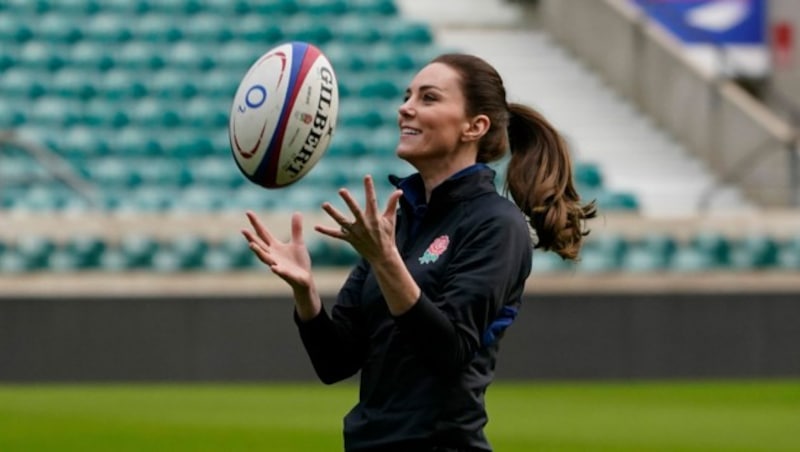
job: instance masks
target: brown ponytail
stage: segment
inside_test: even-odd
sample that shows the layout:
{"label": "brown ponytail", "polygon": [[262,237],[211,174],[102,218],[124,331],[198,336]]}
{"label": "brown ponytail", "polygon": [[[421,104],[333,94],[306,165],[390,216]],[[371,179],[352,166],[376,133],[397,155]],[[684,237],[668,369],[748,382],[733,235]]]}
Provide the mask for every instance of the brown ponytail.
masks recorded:
{"label": "brown ponytail", "polygon": [[597,211],[595,201],[585,205],[580,205],[580,197],[573,184],[571,159],[566,144],[554,127],[539,113],[527,106],[511,103],[509,109],[508,135],[511,152],[511,158],[507,168],[505,187],[521,210],[525,213],[538,238],[536,247],[555,252],[565,259],[577,260],[583,238],[589,232],[583,228],[584,221],[596,216]]}
{"label": "brown ponytail", "polygon": [[538,238],[536,248],[553,251],[565,259],[577,260],[583,238],[589,232],[583,228],[584,221],[596,216],[595,201],[583,206],[573,183],[571,159],[566,144],[552,125],[537,112],[529,107],[519,104],[507,104],[505,89],[501,77],[493,67],[481,58],[463,54],[445,54],[436,58],[431,62],[445,64],[459,73],[466,104],[466,112],[469,117],[484,113],[490,120],[490,128],[480,141],[477,157],[478,162],[490,162],[498,160],[511,148],[511,157],[507,170],[505,189],[527,217]]}

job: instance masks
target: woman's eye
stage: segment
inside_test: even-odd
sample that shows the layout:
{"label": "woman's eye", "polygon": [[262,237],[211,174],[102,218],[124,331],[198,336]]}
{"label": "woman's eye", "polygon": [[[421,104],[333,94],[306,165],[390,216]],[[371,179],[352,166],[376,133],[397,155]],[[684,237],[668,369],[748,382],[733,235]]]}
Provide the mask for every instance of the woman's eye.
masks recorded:
{"label": "woman's eye", "polygon": [[427,95],[423,96],[423,100],[428,102],[437,100],[436,99],[435,96],[429,94],[425,94]]}

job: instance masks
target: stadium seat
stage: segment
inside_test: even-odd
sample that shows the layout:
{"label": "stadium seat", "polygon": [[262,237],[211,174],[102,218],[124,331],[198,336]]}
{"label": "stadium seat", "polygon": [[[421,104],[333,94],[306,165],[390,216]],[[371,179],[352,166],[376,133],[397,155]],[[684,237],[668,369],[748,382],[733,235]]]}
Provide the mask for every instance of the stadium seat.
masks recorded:
{"label": "stadium seat", "polygon": [[25,262],[25,267],[30,270],[38,270],[46,267],[50,256],[56,250],[56,245],[52,238],[38,235],[23,235],[17,239],[15,249],[18,254]]}
{"label": "stadium seat", "polygon": [[771,268],[777,265],[778,261],[779,249],[778,243],[772,238],[766,235],[760,234],[751,234],[735,242],[730,252],[730,258],[732,267],[736,269],[749,270],[763,270]]}
{"label": "stadium seat", "polygon": [[99,13],[86,18],[87,22],[83,31],[84,39],[107,44],[127,42],[134,37],[134,33],[131,29],[131,24],[142,24],[144,21],[130,21],[130,19],[124,16],[111,13]]}
{"label": "stadium seat", "polygon": [[191,175],[192,180],[200,186],[214,189],[227,188],[236,188],[240,186],[246,181],[238,170],[232,158],[226,157],[208,157],[190,160],[187,165],[187,169]]}
{"label": "stadium seat", "polygon": [[[114,52],[112,53],[109,47],[102,43],[91,41],[82,41],[71,46],[69,52],[69,67],[85,70],[91,73],[98,71],[103,72],[111,69],[115,64]],[[94,80],[90,82],[96,83]]]}
{"label": "stadium seat", "polygon": [[697,234],[690,240],[689,245],[703,255],[707,256],[712,262],[712,267],[727,267],[730,263],[731,245],[728,239],[722,234],[712,231],[705,231]]}
{"label": "stadium seat", "polygon": [[336,37],[334,31],[324,22],[318,21],[305,15],[298,15],[283,22],[281,27],[287,39],[299,41],[307,42],[319,47],[323,47],[327,43]]}
{"label": "stadium seat", "polygon": [[124,101],[131,99],[140,99],[148,94],[148,90],[143,79],[144,74],[136,74],[130,71],[117,69],[112,69],[104,74],[97,84],[97,91],[98,97],[102,97],[111,102]]}
{"label": "stadium seat", "polygon": [[174,42],[183,39],[182,29],[176,23],[175,16],[173,15],[154,13],[148,13],[137,18],[137,20],[133,21],[129,32],[132,38],[141,42],[154,44]]}
{"label": "stadium seat", "polygon": [[67,43],[72,44],[83,38],[83,33],[79,27],[79,23],[71,17],[60,12],[51,12],[39,17],[36,37],[48,43],[59,44]]}
{"label": "stadium seat", "polygon": [[7,43],[10,45],[18,45],[26,43],[32,39],[34,35],[33,30],[26,21],[22,21],[15,17],[15,14],[0,14],[0,42]]}
{"label": "stadium seat", "polygon": [[298,11],[309,15],[318,20],[330,20],[330,16],[339,16],[345,14],[348,9],[347,1],[343,0],[297,0],[297,7]]}
{"label": "stadium seat", "polygon": [[119,47],[114,53],[114,65],[129,71],[146,71],[158,70],[164,67],[169,59],[169,56],[164,54],[163,50],[161,45],[139,41],[131,41]]}
{"label": "stadium seat", "polygon": [[359,15],[376,16],[395,16],[398,12],[394,0],[350,0],[347,2],[348,6],[348,11]]}
{"label": "stadium seat", "polygon": [[71,256],[72,261],[70,264],[73,268],[82,269],[96,268],[100,265],[102,256],[107,248],[106,243],[101,239],[95,236],[87,235],[79,235],[68,238],[61,248],[61,252],[67,256]]}
{"label": "stadium seat", "polygon": [[65,57],[68,53],[67,51],[68,47],[59,45],[55,46],[36,40],[31,40],[20,47],[18,64],[27,68],[38,71],[56,72],[66,64]]}
{"label": "stadium seat", "polygon": [[221,15],[218,10],[212,11],[208,10],[209,5],[206,5],[206,11],[196,15],[184,26],[184,39],[189,42],[212,45],[216,43],[221,43],[230,41],[234,36],[234,29],[235,25],[230,25],[226,22],[236,19],[232,19],[223,14]]}
{"label": "stadium seat", "polygon": [[707,271],[717,268],[717,262],[713,255],[706,250],[690,246],[682,246],[677,249],[671,260],[669,270],[674,272],[685,273],[695,273]]}
{"label": "stadium seat", "polygon": [[374,23],[368,18],[356,15],[348,15],[339,19],[333,23],[331,28],[332,36],[335,41],[344,45],[372,45],[380,41],[382,37],[379,25]]}
{"label": "stadium seat", "polygon": [[48,96],[39,99],[32,104],[29,119],[42,126],[59,128],[72,126],[81,120],[81,112],[82,104],[74,100]]}
{"label": "stadium seat", "polygon": [[426,24],[418,22],[405,21],[397,19],[388,22],[382,29],[383,38],[388,42],[399,46],[416,45],[426,45],[433,42],[433,37],[429,28]]}
{"label": "stadium seat", "polygon": [[579,191],[586,189],[599,189],[603,187],[603,180],[602,173],[598,166],[592,162],[582,161],[578,161],[574,163],[574,182],[580,187]]}
{"label": "stadium seat", "polygon": [[49,90],[50,94],[66,99],[75,99],[83,101],[89,100],[95,97],[97,93],[97,89],[94,82],[85,70],[74,68],[67,68],[59,71],[53,76]]}

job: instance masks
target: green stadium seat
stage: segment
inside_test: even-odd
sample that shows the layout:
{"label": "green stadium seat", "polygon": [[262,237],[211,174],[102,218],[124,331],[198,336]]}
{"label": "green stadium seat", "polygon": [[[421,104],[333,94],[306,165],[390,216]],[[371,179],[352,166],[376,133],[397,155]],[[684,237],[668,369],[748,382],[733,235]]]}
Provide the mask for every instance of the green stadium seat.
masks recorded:
{"label": "green stadium seat", "polygon": [[19,256],[25,260],[27,269],[36,270],[44,268],[47,266],[50,255],[55,251],[56,245],[53,239],[45,236],[35,235],[23,235],[17,239],[15,248]]}
{"label": "green stadium seat", "polygon": [[94,157],[106,155],[110,152],[109,142],[103,133],[91,129],[85,126],[79,126],[77,127],[71,127],[55,139],[56,148],[64,154],[72,158]]}
{"label": "green stadium seat", "polygon": [[[107,13],[111,13],[127,17],[137,16],[146,13],[151,10],[151,5],[149,1],[143,0],[102,0],[102,2],[97,1],[96,6],[97,7],[89,8],[89,14],[95,14],[100,11]],[[80,0],[70,0],[73,2],[78,4],[83,3],[94,3],[90,1]]]}
{"label": "green stadium seat", "polygon": [[[165,55],[165,59],[171,68],[175,68],[184,73],[187,71],[206,71],[211,69],[215,66],[216,62],[202,47],[188,41],[184,40],[169,46]],[[197,74],[197,76],[202,76],[202,74]]]}
{"label": "green stadium seat", "polygon": [[114,62],[115,66],[131,71],[147,71],[158,70],[164,67],[169,60],[169,56],[165,55],[160,45],[158,44],[139,41],[131,41],[120,47],[118,51],[114,52]]}
{"label": "green stadium seat", "polygon": [[202,77],[194,81],[198,94],[210,99],[223,99],[231,103],[235,94],[238,84],[246,71],[244,67],[240,74],[239,71],[234,72],[222,69],[217,69],[209,71]]}
{"label": "green stadium seat", "polygon": [[566,261],[565,261],[555,253],[541,250],[535,250],[533,254],[532,263],[532,272],[535,274],[549,274],[572,270],[574,265]]}
{"label": "green stadium seat", "polygon": [[621,191],[614,191],[606,189],[597,189],[593,190],[587,189],[581,193],[581,198],[585,203],[596,199],[599,211],[620,211],[635,212],[639,210],[639,204],[634,194]]}
{"label": "green stadium seat", "polygon": [[343,17],[332,24],[331,30],[334,41],[338,42],[344,45],[373,45],[382,39],[380,27],[368,18],[356,15],[349,15]]}
{"label": "green stadium seat", "polygon": [[65,43],[72,44],[82,39],[83,35],[78,23],[71,17],[60,12],[52,12],[39,17],[36,34],[37,38],[49,43],[61,44]]}
{"label": "green stadium seat", "polygon": [[198,183],[194,183],[179,192],[175,201],[173,209],[180,212],[215,212],[227,209],[229,202],[230,194],[230,190],[226,188],[211,186],[204,186]]}
{"label": "green stadium seat", "polygon": [[28,117],[23,111],[12,108],[6,105],[0,105],[0,129],[10,129],[15,128],[24,124],[28,121]]}
{"label": "green stadium seat", "polygon": [[176,23],[175,16],[167,14],[151,13],[139,16],[138,20],[132,22],[130,33],[133,39],[142,42],[155,44],[179,41],[183,38],[183,34],[182,30]]}
{"label": "green stadium seat", "polygon": [[303,15],[298,15],[285,21],[281,27],[287,39],[306,42],[322,47],[327,43],[336,37],[334,31],[324,22],[317,21],[310,17]]}
{"label": "green stadium seat", "polygon": [[224,14],[220,15],[218,10],[212,12],[208,11],[194,16],[184,27],[184,39],[190,42],[211,45],[230,41],[234,36],[234,32],[231,25],[227,21],[235,20],[228,17]]}
{"label": "green stadium seat", "polygon": [[393,20],[386,23],[382,30],[383,39],[393,44],[402,46],[409,45],[426,45],[433,42],[433,36],[427,24],[419,22],[415,22],[399,20]]}
{"label": "green stadium seat", "polygon": [[641,246],[632,246],[626,253],[622,261],[621,267],[624,271],[634,273],[663,271],[669,268],[669,260],[660,255],[652,250],[646,248]]}
{"label": "green stadium seat", "polygon": [[348,11],[355,14],[371,16],[392,16],[397,15],[398,11],[396,6],[394,0],[348,0]]}
{"label": "green stadium seat", "polygon": [[148,94],[148,90],[144,80],[145,73],[136,74],[126,70],[113,69],[104,74],[102,78],[97,85],[98,96],[101,96],[109,101],[125,101],[131,99],[140,99]]}
{"label": "green stadium seat", "polygon": [[717,262],[713,255],[705,250],[689,246],[684,246],[677,249],[671,260],[669,270],[674,272],[685,273],[694,273],[708,271],[717,268]]}
{"label": "green stadium seat", "polygon": [[309,15],[317,20],[329,20],[331,16],[339,16],[345,14],[348,10],[348,6],[346,0],[297,0],[297,6],[298,12]]}
{"label": "green stadium seat", "polygon": [[101,43],[109,44],[126,42],[130,40],[135,36],[131,28],[131,24],[141,24],[143,21],[132,21],[125,16],[112,13],[99,13],[86,18],[87,21],[83,30],[84,39]]}
{"label": "green stadium seat", "polygon": [[144,186],[157,188],[162,187],[174,189],[184,187],[191,182],[191,175],[180,160],[169,158],[156,158],[153,157],[144,159],[128,159],[126,164],[131,171]]}
{"label": "green stadium seat", "polygon": [[372,80],[364,80],[358,91],[359,96],[366,99],[397,99],[399,103],[405,90],[406,85],[408,81],[395,80],[385,77]]}
{"label": "green stadium seat", "polygon": [[[99,0],[59,0],[56,2],[52,2],[50,12],[61,14],[73,18],[83,18],[83,16],[90,16],[96,14],[101,11],[101,1],[104,8],[108,8],[108,4],[121,3],[125,0],[113,0],[107,1]],[[129,5],[137,3],[133,0],[124,2]]]}
{"label": "green stadium seat", "polygon": [[190,160],[187,165],[187,170],[191,175],[192,180],[200,186],[216,189],[225,188],[236,188],[242,185],[246,181],[237,168],[232,158],[226,156],[224,157],[209,157],[194,159]]}
{"label": "green stadium seat", "polygon": [[777,265],[779,269],[790,271],[796,271],[800,270],[800,233],[794,236],[781,243],[777,260]]}
{"label": "green stadium seat", "polygon": [[67,68],[58,72],[53,76],[49,92],[54,95],[64,98],[75,99],[83,101],[89,100],[97,95],[97,89],[90,75],[85,70],[73,68]]}
{"label": "green stadium seat", "polygon": [[3,99],[16,99],[26,101],[36,99],[46,94],[46,83],[39,71],[29,69],[20,67],[17,67],[7,70],[0,79],[0,89]]}
{"label": "green stadium seat", "polygon": [[6,275],[24,273],[30,269],[26,258],[22,256],[13,249],[9,249],[0,254],[0,273]]}
{"label": "green stadium seat", "polygon": [[121,110],[122,105],[116,105],[105,99],[99,97],[95,99],[85,103],[82,113],[82,123],[91,126],[101,128],[121,129],[128,125],[131,120],[129,113],[125,110]]}
{"label": "green stadium seat", "polygon": [[66,64],[65,57],[68,53],[68,46],[54,46],[37,40],[33,40],[20,47],[19,52],[19,64],[24,67],[38,71],[43,71],[54,72],[60,70]]}
{"label": "green stadium seat", "polygon": [[83,269],[96,268],[100,266],[101,258],[107,247],[106,243],[101,239],[95,236],[87,235],[77,235],[67,239],[62,248],[62,252],[73,259],[73,268]]}
{"label": "green stadium seat", "polygon": [[[34,36],[33,30],[29,24],[21,20],[14,14],[0,14],[0,42],[7,43],[10,45],[19,45],[29,42]],[[16,14],[18,10],[14,9]]]}
{"label": "green stadium seat", "polygon": [[603,187],[603,177],[600,169],[595,163],[584,161],[579,161],[574,163],[574,175],[573,177],[576,184],[580,187],[587,189],[599,189]]}
{"label": "green stadium seat", "polygon": [[[284,33],[284,22],[276,22],[278,19],[272,16],[252,15],[249,15],[237,20],[236,26],[232,29],[234,32],[234,38],[244,41],[254,46],[258,49],[252,56],[250,64],[271,46],[281,41],[292,39],[292,37]],[[231,42],[234,46],[242,44],[236,42]]]}
{"label": "green stadium seat", "polygon": [[[121,253],[125,265],[121,268],[128,269],[145,269],[150,267],[154,256],[162,247],[160,243],[151,236],[140,234],[131,234],[121,237],[118,248]],[[102,261],[106,261],[108,253],[104,253]],[[112,263],[110,262],[104,262],[104,266]]]}
{"label": "green stadium seat", "polygon": [[98,71],[105,72],[114,67],[115,63],[114,57],[108,46],[102,43],[90,41],[84,41],[73,44],[70,48],[69,53],[69,67],[86,70],[89,74]]}
{"label": "green stadium seat", "polygon": [[87,161],[85,167],[87,173],[90,181],[100,187],[109,188],[122,188],[124,189],[138,187],[141,183],[141,179],[139,175],[134,172],[127,161],[123,159],[112,157],[105,157]]}
{"label": "green stadium seat", "polygon": [[74,100],[58,98],[59,97],[43,97],[34,102],[28,119],[42,126],[59,128],[72,126],[81,120],[81,111],[82,104]]}
{"label": "green stadium seat", "polygon": [[114,134],[113,143],[113,152],[115,155],[129,157],[144,157],[151,158],[163,155],[162,149],[157,137],[149,130],[143,127],[136,125],[126,127]]}
{"label": "green stadium seat", "polygon": [[732,267],[736,269],[749,270],[765,270],[774,268],[778,264],[779,250],[778,244],[771,236],[761,234],[748,235],[734,243],[730,252],[730,258]]}
{"label": "green stadium seat", "polygon": [[[254,15],[261,15],[267,17],[291,16],[301,11],[297,0],[271,0],[273,1],[261,2],[250,2],[247,13],[251,13]],[[239,5],[240,9],[244,9],[245,8]]]}
{"label": "green stadium seat", "polygon": [[722,234],[712,231],[707,231],[696,234],[690,241],[690,246],[697,250],[702,254],[707,255],[712,261],[714,267],[727,267],[730,263],[731,245],[728,239]]}

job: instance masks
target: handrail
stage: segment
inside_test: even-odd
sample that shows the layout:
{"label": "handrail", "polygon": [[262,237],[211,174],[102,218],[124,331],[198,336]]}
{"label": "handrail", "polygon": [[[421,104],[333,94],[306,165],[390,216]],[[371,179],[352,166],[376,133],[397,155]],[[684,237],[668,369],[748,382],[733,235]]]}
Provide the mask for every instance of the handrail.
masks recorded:
{"label": "handrail", "polygon": [[[540,7],[546,19],[541,23],[559,41],[595,68],[612,87],[630,99],[666,131],[684,144],[694,154],[703,160],[716,175],[726,180],[737,178],[736,183],[748,197],[764,206],[800,206],[800,169],[797,162],[798,132],[794,126],[751,96],[740,86],[719,72],[697,64],[687,56],[676,39],[654,21],[646,19],[646,13],[627,0],[540,0]],[[756,165],[745,166],[743,162],[752,161],[758,154],[766,157]],[[699,207],[709,202],[705,194]]]}
{"label": "handrail", "polygon": [[98,194],[95,186],[79,176],[72,168],[67,161],[57,154],[46,148],[36,143],[19,138],[13,130],[11,131],[0,131],[0,149],[7,147],[14,146],[26,152],[36,159],[52,176],[53,178],[58,179],[89,202],[92,207],[98,206]]}

